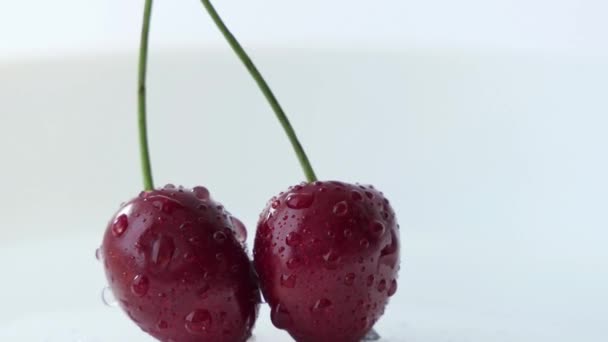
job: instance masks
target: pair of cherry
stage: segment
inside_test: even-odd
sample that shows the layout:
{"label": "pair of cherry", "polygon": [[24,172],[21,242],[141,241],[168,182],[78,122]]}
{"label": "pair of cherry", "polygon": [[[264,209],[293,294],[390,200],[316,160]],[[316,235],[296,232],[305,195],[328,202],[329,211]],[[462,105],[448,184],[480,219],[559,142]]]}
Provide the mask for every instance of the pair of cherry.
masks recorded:
{"label": "pair of cherry", "polygon": [[248,258],[244,245],[247,234],[243,224],[210,196],[205,188],[186,189],[169,185],[157,190],[144,192],[121,207],[110,223],[104,237],[102,248],[106,272],[112,290],[129,317],[148,333],[163,341],[185,342],[190,341],[245,341],[251,334],[260,301],[259,285],[272,310],[271,318],[276,327],[287,330],[298,342],[357,342],[367,333],[382,314],[389,298],[397,289],[396,277],[399,265],[399,234],[393,210],[383,195],[372,187],[331,181],[299,184],[271,199],[261,214],[255,239],[253,266]]}
{"label": "pair of cherry", "polygon": [[291,187],[271,199],[260,214],[251,263],[245,247],[247,231],[244,225],[211,196],[207,188],[199,186],[189,189],[167,185],[160,189],[153,189],[145,126],[145,77],[148,35],[152,0],[146,0],[139,81],[140,131],[145,191],[121,206],[108,225],[101,248],[104,266],[109,285],[120,306],[141,329],[158,339],[167,342],[245,342],[251,335],[261,301],[260,290],[271,309],[271,319],[275,326],[288,332],[299,342],[359,342],[373,326],[383,313],[390,297],[396,293],[400,248],[399,231],[394,212],[385,196],[373,187],[334,181],[317,181],[309,162],[285,115],[260,74],[234,37],[228,30],[209,1],[201,0],[211,16],[258,83],[287,131],[309,181]]}

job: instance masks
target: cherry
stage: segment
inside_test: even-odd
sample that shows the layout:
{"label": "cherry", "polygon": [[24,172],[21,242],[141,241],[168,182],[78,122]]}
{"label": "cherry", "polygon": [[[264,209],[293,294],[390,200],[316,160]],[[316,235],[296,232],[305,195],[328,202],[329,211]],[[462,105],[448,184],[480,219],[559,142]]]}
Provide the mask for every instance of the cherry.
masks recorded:
{"label": "cherry", "polygon": [[361,340],[383,313],[389,299],[397,291],[397,275],[399,268],[400,241],[398,227],[393,209],[383,194],[372,187],[332,181],[317,182],[290,187],[287,191],[272,199],[261,214],[254,246],[254,264],[259,277],[263,294],[272,309],[272,321],[276,327],[286,330],[299,342],[357,342]]}
{"label": "cherry", "polygon": [[244,227],[240,221],[229,214],[224,207],[210,198],[207,189],[198,186],[191,190],[168,186],[162,189],[144,192],[121,207],[111,220],[106,230],[101,249],[107,278],[111,288],[121,307],[140,328],[161,341],[186,342],[242,342],[248,339],[257,316],[260,299],[256,277],[243,245],[246,238]]}

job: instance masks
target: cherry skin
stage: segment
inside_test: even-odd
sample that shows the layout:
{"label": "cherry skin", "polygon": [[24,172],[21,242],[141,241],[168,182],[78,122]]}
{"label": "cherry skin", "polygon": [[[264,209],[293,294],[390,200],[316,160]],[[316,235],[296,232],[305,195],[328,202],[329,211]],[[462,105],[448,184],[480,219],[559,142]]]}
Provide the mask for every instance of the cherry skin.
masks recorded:
{"label": "cherry skin", "polygon": [[243,244],[245,240],[244,226],[218,203],[211,199],[207,190],[201,186],[190,190],[168,186],[162,189],[142,193],[122,206],[111,220],[105,233],[101,249],[107,278],[111,288],[121,307],[140,328],[162,342],[242,342],[248,339],[257,316],[260,299],[256,276]]}
{"label": "cherry skin", "polygon": [[267,206],[261,214],[254,246],[254,264],[259,277],[263,294],[272,311],[271,318],[275,326],[288,332],[299,342],[359,342],[384,312],[389,299],[397,291],[397,276],[400,260],[400,241],[398,227],[393,209],[383,194],[372,187],[329,181],[294,186],[270,200]]}

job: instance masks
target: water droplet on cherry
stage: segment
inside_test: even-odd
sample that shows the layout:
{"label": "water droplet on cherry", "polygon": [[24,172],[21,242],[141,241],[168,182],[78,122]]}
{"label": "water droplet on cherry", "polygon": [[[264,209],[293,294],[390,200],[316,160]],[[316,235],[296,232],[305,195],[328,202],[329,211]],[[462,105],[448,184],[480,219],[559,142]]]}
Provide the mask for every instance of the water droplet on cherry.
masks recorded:
{"label": "water droplet on cherry", "polygon": [[290,194],[287,198],[286,203],[289,208],[294,209],[302,209],[309,208],[312,204],[315,196],[311,193],[296,193]]}
{"label": "water droplet on cherry", "polygon": [[287,235],[286,240],[286,244],[291,247],[299,245],[301,243],[301,239],[300,235],[296,232],[291,232]]}
{"label": "water droplet on cherry", "polygon": [[335,206],[333,208],[333,213],[337,216],[343,216],[347,214],[348,212],[348,205],[346,201],[342,201],[335,204]]}
{"label": "water droplet on cherry", "polygon": [[195,196],[200,200],[206,200],[210,198],[210,193],[208,189],[202,186],[197,186],[192,189]]}
{"label": "water droplet on cherry", "polygon": [[185,323],[185,327],[188,332],[192,334],[196,335],[208,332],[212,324],[212,317],[209,311],[200,309],[192,312],[186,316]]}
{"label": "water droplet on cherry", "polygon": [[297,278],[296,277],[295,275],[282,275],[280,280],[281,286],[285,287],[286,288],[290,288],[290,289],[295,287]]}
{"label": "water droplet on cherry", "polygon": [[149,289],[149,281],[147,277],[142,275],[136,275],[133,280],[131,286],[131,292],[135,295],[139,297],[142,297],[146,295]]}
{"label": "water droplet on cherry", "polygon": [[102,301],[106,306],[110,307],[114,307],[118,305],[118,303],[110,287],[104,287],[102,291],[101,296]]}
{"label": "water droplet on cherry", "polygon": [[152,247],[151,256],[151,260],[153,264],[162,269],[167,268],[172,258],[175,251],[175,245],[173,239],[167,236],[161,235],[154,243]]}
{"label": "water droplet on cherry", "polygon": [[118,237],[122,235],[126,230],[128,227],[129,221],[128,223],[128,218],[125,214],[121,214],[114,222],[112,226],[112,232],[114,236]]}
{"label": "water droplet on cherry", "polygon": [[272,309],[271,314],[271,318],[273,325],[280,329],[284,329],[288,327],[292,324],[292,318],[288,310],[284,308],[282,304],[279,303]]}

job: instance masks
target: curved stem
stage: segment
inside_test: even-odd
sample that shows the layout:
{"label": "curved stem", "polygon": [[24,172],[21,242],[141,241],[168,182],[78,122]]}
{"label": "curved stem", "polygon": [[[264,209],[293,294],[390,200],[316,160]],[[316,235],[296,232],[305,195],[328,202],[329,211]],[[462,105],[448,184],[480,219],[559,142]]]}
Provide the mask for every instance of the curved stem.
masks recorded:
{"label": "curved stem", "polygon": [[303,170],[308,181],[312,182],[317,180],[316,176],[309,160],[302,146],[297,137],[295,132],[286,115],[272,91],[255,65],[246,52],[234,36],[229,30],[209,0],[200,0],[220,31],[223,35],[228,43],[252,76],[272,108],[277,118],[281,124],[291,143]]}
{"label": "curved stem", "polygon": [[139,137],[140,153],[143,181],[145,190],[150,190],[154,189],[147,135],[147,125],[146,116],[147,112],[146,103],[146,84],[147,68],[148,46],[151,16],[152,12],[152,0],[146,0],[144,11],[140,45],[139,56],[138,83],[138,119]]}

